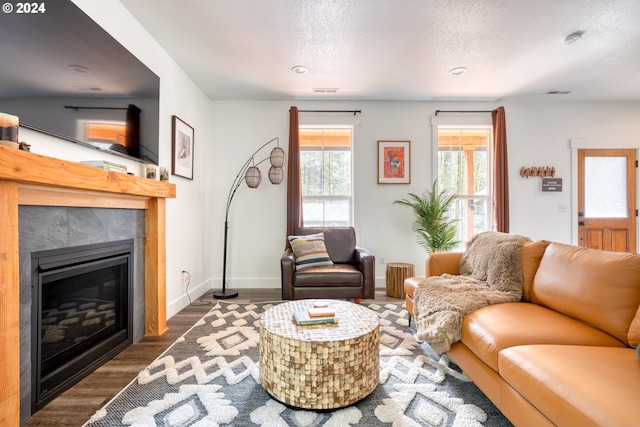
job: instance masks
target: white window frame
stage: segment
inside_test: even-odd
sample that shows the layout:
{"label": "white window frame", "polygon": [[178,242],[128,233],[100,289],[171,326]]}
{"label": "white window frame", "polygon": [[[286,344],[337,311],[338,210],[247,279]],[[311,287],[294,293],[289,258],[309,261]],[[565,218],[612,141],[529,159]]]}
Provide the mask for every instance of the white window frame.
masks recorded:
{"label": "white window frame", "polygon": [[[349,217],[347,226],[354,226],[354,174],[354,142],[355,138],[354,135],[355,131],[353,125],[337,124],[339,125],[321,124],[300,124],[298,129],[348,129],[351,134],[350,148],[349,150],[351,154],[350,171],[350,182],[351,194],[348,196],[328,196],[324,195],[318,196],[306,196],[302,193],[302,200],[304,205],[305,200],[334,200],[336,201],[345,200],[349,201]],[[304,150],[301,144],[299,152],[311,150]],[[310,226],[305,224],[304,223],[305,219],[303,214],[303,226]],[[330,227],[330,225],[321,225],[326,227]],[[302,159],[300,162],[302,168]]]}
{"label": "white window frame", "polygon": [[[488,129],[490,132],[490,139],[487,145],[487,167],[488,171],[487,184],[487,195],[480,196],[487,199],[486,207],[487,209],[487,231],[491,230],[493,221],[493,196],[492,192],[493,188],[493,146],[492,141],[493,131],[493,127],[491,115],[487,113],[478,114],[470,113],[442,116],[431,115],[432,137],[432,182],[438,178],[439,157],[438,134],[440,129]],[[458,196],[460,200],[476,199],[480,197],[473,195],[459,195]],[[460,242],[460,250],[464,249],[464,242]],[[464,235],[461,231],[459,235]]]}

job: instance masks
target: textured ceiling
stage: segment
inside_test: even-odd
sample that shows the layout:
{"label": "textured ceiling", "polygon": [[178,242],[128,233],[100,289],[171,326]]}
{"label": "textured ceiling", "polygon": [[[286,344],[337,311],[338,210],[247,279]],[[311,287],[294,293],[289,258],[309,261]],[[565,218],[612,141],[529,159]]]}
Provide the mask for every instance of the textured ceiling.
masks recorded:
{"label": "textured ceiling", "polygon": [[[547,91],[572,91],[562,99],[640,100],[640,0],[538,0],[534,1],[482,0],[165,0],[120,0],[211,99],[328,99],[417,100],[499,99],[512,96],[543,97]],[[562,40],[573,31],[585,31],[582,41],[567,46]],[[450,76],[449,70],[460,65],[469,70],[461,76]],[[316,94],[313,88],[339,88],[336,94]],[[308,74],[295,74],[289,69],[296,65],[308,66]]]}

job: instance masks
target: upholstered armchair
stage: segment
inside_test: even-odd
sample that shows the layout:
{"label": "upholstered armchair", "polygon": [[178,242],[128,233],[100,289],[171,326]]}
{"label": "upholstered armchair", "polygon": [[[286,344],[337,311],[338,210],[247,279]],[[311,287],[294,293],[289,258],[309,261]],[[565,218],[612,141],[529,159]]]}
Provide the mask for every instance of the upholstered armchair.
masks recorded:
{"label": "upholstered armchair", "polygon": [[[319,235],[318,247],[322,248],[322,237],[330,262],[323,258],[316,259],[312,266],[302,265],[301,256],[297,258],[291,246],[298,247],[296,241],[288,246],[281,258],[282,299],[286,300],[316,298],[337,299],[347,299],[354,298],[358,303],[361,298],[373,299],[375,292],[375,256],[366,249],[356,246],[356,237],[354,227],[328,227],[326,228],[301,228],[296,231],[296,236]],[[297,240],[306,240],[303,237]]]}

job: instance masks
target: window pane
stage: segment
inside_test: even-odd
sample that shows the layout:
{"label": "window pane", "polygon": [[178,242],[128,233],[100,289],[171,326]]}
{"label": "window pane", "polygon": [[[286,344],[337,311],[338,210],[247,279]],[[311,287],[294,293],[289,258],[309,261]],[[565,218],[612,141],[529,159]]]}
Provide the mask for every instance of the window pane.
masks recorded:
{"label": "window pane", "polygon": [[302,194],[303,198],[303,216],[304,226],[342,226],[349,225],[352,217],[352,163],[351,148],[352,128],[318,127],[302,127],[300,133]]}
{"label": "window pane", "polygon": [[346,226],[350,225],[350,200],[314,199],[303,199],[303,211],[304,227],[324,226],[326,227],[339,226]]}
{"label": "window pane", "polygon": [[325,179],[324,186],[324,195],[341,196],[347,196],[351,194],[351,151],[325,151],[324,175]]}
{"label": "window pane", "polygon": [[464,166],[462,162],[461,152],[448,148],[438,152],[438,182],[439,188],[453,194],[460,194],[462,191],[462,186],[461,179],[463,175]]}
{"label": "window pane", "polygon": [[489,177],[487,166],[487,152],[486,148],[476,148],[474,151],[474,173],[473,186],[472,190],[470,194],[476,194],[488,195],[488,175]]}
{"label": "window pane", "polygon": [[627,218],[627,206],[626,169],[627,161],[625,157],[585,157],[585,217],[594,218]]}
{"label": "window pane", "polygon": [[339,149],[345,149],[349,150],[351,146],[351,128],[299,128],[299,137],[301,149],[310,148]]}
{"label": "window pane", "polygon": [[488,187],[489,183],[490,160],[488,154],[488,145],[491,140],[491,129],[445,129],[439,128],[438,133],[438,179],[439,189],[451,194],[458,194],[458,200],[452,212],[453,217],[458,220],[458,234],[457,238],[461,243],[460,249],[475,234],[489,229],[490,200]]}
{"label": "window pane", "polygon": [[323,195],[323,155],[322,151],[301,151],[300,155],[301,161],[301,171],[302,191],[303,195]]}

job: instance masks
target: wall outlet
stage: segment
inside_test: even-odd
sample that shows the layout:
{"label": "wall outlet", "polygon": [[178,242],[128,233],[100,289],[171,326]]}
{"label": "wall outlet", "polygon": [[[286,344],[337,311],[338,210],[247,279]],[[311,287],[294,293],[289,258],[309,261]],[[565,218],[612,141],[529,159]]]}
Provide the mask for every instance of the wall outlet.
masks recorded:
{"label": "wall outlet", "polygon": [[384,256],[380,256],[379,259],[381,264],[385,264],[385,258]]}
{"label": "wall outlet", "polygon": [[185,269],[181,269],[181,278],[183,285],[186,285],[190,282],[191,278],[191,277],[190,273],[186,270]]}

